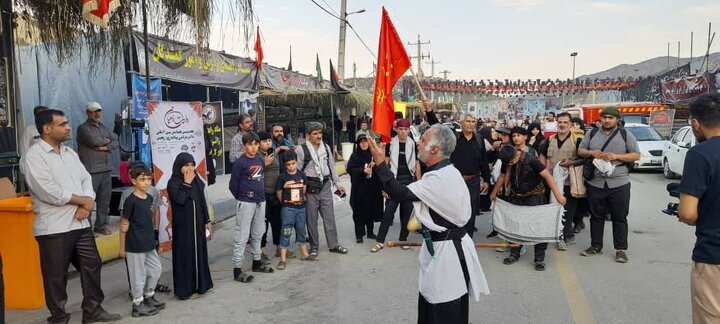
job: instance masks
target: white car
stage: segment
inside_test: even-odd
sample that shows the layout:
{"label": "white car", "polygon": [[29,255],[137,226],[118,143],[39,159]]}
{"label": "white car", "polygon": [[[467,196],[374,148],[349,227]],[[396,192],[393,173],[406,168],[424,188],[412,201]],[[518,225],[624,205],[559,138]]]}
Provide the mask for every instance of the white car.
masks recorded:
{"label": "white car", "polygon": [[635,137],[642,157],[634,163],[633,169],[653,170],[652,169],[658,170],[662,169],[662,155],[663,149],[667,142],[659,132],[652,127],[644,124],[630,123],[625,125],[625,129]]}
{"label": "white car", "polygon": [[696,139],[690,126],[685,126],[676,132],[674,136],[670,140],[663,149],[663,172],[665,177],[669,179],[676,178],[682,176],[686,154],[688,150],[696,144]]}

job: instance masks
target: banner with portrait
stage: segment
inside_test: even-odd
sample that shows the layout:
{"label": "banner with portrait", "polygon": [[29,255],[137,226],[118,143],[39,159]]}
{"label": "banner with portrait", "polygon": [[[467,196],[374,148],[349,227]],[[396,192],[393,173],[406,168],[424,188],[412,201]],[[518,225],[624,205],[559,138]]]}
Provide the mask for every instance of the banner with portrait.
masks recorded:
{"label": "banner with portrait", "polygon": [[[171,248],[172,228],[171,219],[172,215],[167,188],[168,181],[171,177],[174,160],[179,153],[186,152],[192,155],[195,161],[197,172],[202,181],[207,183],[205,149],[202,114],[204,106],[199,102],[182,102],[148,101],[147,105],[149,133],[151,143],[153,167],[153,175],[155,184],[161,195],[159,238],[161,251],[166,251]],[[207,202],[207,189],[207,185],[205,194]]]}

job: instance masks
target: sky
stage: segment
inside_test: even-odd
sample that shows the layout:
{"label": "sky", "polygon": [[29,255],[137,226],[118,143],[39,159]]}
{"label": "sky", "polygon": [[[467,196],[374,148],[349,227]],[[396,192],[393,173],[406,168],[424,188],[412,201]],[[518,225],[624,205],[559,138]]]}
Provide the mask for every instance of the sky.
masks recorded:
{"label": "sky", "polygon": [[[603,71],[623,63],[631,64],[667,54],[668,41],[672,57],[677,57],[679,40],[681,57],[690,57],[690,33],[694,31],[694,57],[704,54],[708,40],[708,23],[712,21],[714,30],[720,30],[720,1],[664,0],[605,1],[557,0],[348,0],[346,13],[366,9],[363,13],[351,14],[347,19],[371,50],[366,49],[349,28],[346,39],[345,79],[353,76],[353,63],[357,64],[357,77],[371,77],[377,51],[382,7],[386,8],[410,56],[417,56],[417,46],[408,46],[407,42],[430,41],[429,45],[422,45],[422,53],[441,63],[435,65],[435,76],[440,76],[439,71],[449,70],[448,80],[571,78],[573,62],[570,53],[577,52],[575,76]],[[287,66],[289,59],[289,47],[292,46],[293,69],[302,73],[315,75],[315,56],[319,54],[324,76],[328,76],[328,59],[337,67],[338,54],[339,20],[324,12],[310,0],[254,0],[258,24],[261,30],[265,62],[277,66]],[[220,8],[209,44],[212,49],[254,58],[252,39],[249,46],[243,41],[239,31],[230,24],[218,23],[224,9]],[[335,13],[340,12],[340,0],[315,0],[318,4]],[[431,74],[430,60],[425,59],[421,66],[426,76]],[[711,48],[711,53],[720,50],[719,38]],[[413,69],[417,70],[417,59],[412,59]]]}

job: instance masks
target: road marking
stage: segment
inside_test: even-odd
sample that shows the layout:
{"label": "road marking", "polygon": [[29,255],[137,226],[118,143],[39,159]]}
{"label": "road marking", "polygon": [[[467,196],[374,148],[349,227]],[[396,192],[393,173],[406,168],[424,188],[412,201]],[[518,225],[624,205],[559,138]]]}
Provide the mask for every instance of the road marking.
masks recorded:
{"label": "road marking", "polygon": [[556,263],[560,280],[573,316],[575,323],[588,324],[595,324],[596,322],[590,306],[584,294],[575,272],[571,264],[567,255],[568,251],[560,252],[553,250],[552,253]]}

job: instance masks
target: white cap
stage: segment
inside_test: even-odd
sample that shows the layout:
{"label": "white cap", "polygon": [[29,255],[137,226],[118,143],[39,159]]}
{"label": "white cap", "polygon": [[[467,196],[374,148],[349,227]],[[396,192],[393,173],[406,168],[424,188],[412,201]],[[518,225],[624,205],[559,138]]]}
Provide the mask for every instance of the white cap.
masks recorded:
{"label": "white cap", "polygon": [[102,110],[102,108],[100,104],[96,102],[88,102],[86,105],[86,111],[94,112],[95,111]]}

